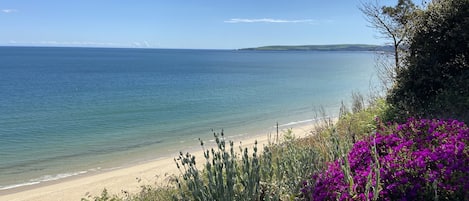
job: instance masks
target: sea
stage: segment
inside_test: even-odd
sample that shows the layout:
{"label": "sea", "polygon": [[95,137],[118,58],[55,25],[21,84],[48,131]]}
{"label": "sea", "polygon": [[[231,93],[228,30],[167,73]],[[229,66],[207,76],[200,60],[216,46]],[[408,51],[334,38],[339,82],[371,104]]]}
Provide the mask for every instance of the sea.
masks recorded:
{"label": "sea", "polygon": [[224,50],[150,49],[45,47],[0,47],[0,191],[112,169],[163,157],[199,146],[198,138],[208,141],[213,140],[213,133],[223,132],[228,139],[236,139],[272,133],[277,124],[283,129],[300,124],[311,124],[325,116],[320,114],[323,107],[327,117],[337,116],[342,101],[350,102],[352,91],[367,94],[374,79],[374,54],[370,52],[312,51],[258,51]]}

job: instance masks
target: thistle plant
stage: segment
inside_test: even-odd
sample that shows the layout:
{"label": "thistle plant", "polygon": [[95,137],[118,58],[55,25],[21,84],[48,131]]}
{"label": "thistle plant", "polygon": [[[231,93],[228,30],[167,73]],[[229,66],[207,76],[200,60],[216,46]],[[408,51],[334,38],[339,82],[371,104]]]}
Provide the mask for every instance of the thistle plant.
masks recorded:
{"label": "thistle plant", "polygon": [[179,193],[173,198],[176,200],[218,200],[222,201],[245,200],[291,200],[298,196],[302,187],[302,183],[310,176],[311,172],[315,172],[323,168],[323,162],[315,147],[311,146],[313,140],[309,139],[296,139],[290,129],[285,133],[282,141],[277,144],[272,143],[264,147],[261,153],[256,142],[251,149],[240,146],[238,151],[235,150],[233,141],[226,141],[223,132],[220,134],[214,134],[216,147],[207,150],[202,140],[201,145],[204,152],[205,164],[199,170],[194,156],[188,153],[180,155],[175,161],[182,175],[177,181],[177,185]]}
{"label": "thistle plant", "polygon": [[180,153],[180,155],[175,161],[183,179],[177,181],[179,190],[179,194],[173,198],[176,200],[217,200],[222,201],[245,200],[258,200],[260,196],[260,189],[261,171],[259,156],[256,142],[253,148],[252,156],[249,152],[247,147],[241,150],[242,155],[240,160],[238,154],[234,150],[234,143],[231,141],[228,142],[229,146],[228,148],[223,132],[220,134],[214,134],[215,140],[217,146],[208,150],[205,149],[203,141],[200,141],[204,151],[205,163],[202,171],[197,168],[195,157],[188,153],[186,154]]}

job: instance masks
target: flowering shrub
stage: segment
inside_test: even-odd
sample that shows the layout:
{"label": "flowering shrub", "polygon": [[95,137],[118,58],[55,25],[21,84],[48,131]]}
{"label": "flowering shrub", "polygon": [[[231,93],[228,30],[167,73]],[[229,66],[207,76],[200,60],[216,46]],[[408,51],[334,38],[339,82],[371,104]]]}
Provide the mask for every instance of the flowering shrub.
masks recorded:
{"label": "flowering shrub", "polygon": [[410,118],[405,124],[382,126],[378,128],[375,134],[355,143],[353,147],[346,158],[330,163],[327,170],[313,175],[310,182],[304,182],[302,193],[305,200],[448,200],[469,200],[469,129],[464,123],[454,120],[445,121],[439,120],[429,120],[425,119],[419,120]]}

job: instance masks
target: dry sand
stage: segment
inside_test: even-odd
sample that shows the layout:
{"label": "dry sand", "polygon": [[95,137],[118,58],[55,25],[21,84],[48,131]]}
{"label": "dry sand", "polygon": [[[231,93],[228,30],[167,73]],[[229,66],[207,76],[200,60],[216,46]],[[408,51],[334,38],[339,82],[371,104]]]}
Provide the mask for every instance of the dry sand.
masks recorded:
{"label": "dry sand", "polygon": [[[122,194],[122,191],[133,192],[138,192],[141,185],[150,184],[157,184],[162,185],[167,184],[170,175],[178,175],[179,172],[175,165],[174,158],[178,156],[178,152],[171,156],[153,161],[143,163],[128,167],[86,175],[74,177],[49,183],[40,184],[27,187],[0,191],[0,201],[78,201],[83,197],[99,195],[105,187],[110,194]],[[266,134],[248,138],[238,139],[235,140],[235,147],[242,140],[242,147],[252,147],[257,139],[259,147],[268,144],[269,140],[269,136]],[[314,126],[312,123],[291,128],[296,137],[303,137],[309,134]],[[198,164],[204,164],[203,150],[200,147],[200,151],[190,152],[197,157]],[[281,129],[279,133],[284,133],[288,128]],[[276,138],[276,134],[272,134],[271,137]]]}

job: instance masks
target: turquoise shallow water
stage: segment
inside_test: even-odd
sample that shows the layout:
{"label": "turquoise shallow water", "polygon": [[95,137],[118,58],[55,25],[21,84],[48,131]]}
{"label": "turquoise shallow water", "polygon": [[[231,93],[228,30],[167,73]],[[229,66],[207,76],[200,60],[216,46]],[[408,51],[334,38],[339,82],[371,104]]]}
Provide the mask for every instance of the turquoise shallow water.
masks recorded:
{"label": "turquoise shallow water", "polygon": [[373,73],[373,54],[368,52],[271,52],[212,50],[117,49],[83,48],[56,48],[0,47],[0,190],[22,185],[63,178],[92,171],[120,166],[129,163],[156,158],[197,145],[197,138],[210,139],[212,129],[219,131],[223,128],[228,136],[246,136],[268,132],[276,122],[286,126],[309,121],[315,117],[314,109],[322,105],[332,114],[336,114],[341,100],[348,100],[352,90],[367,92]]}

